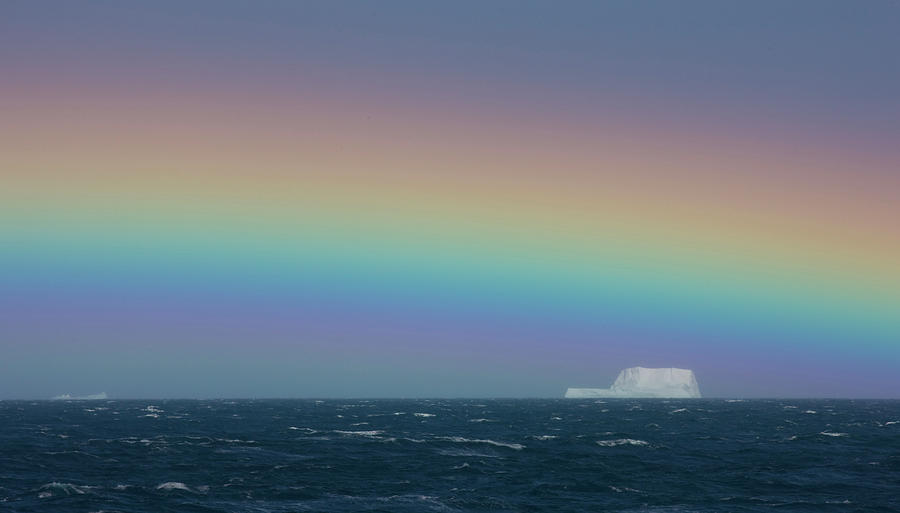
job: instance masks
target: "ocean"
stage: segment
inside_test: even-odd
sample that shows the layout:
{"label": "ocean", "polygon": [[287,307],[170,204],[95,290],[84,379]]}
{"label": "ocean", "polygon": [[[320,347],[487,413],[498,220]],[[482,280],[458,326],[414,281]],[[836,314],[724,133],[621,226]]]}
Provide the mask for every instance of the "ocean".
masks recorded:
{"label": "ocean", "polygon": [[5,512],[555,512],[900,512],[900,401],[836,400],[470,400],[190,400],[0,401],[0,511]]}

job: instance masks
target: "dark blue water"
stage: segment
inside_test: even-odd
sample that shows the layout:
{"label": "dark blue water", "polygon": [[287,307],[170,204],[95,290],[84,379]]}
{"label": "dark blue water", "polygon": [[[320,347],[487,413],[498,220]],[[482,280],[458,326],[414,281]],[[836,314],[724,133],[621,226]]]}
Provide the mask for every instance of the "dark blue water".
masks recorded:
{"label": "dark blue water", "polygon": [[606,400],[409,400],[105,401],[74,402],[0,402],[0,512],[207,512],[382,511],[386,512],[469,511],[570,511],[741,512],[745,511],[876,512],[900,511],[900,401],[842,401]]}

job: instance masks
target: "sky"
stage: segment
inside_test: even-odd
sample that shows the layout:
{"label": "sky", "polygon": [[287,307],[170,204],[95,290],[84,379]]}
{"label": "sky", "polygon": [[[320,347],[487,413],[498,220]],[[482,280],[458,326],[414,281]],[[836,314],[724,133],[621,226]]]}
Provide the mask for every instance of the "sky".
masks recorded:
{"label": "sky", "polygon": [[609,387],[621,368],[637,366],[693,368],[705,396],[724,397],[898,397],[900,386],[900,139],[900,3],[809,1],[334,2],[330,1],[5,1],[0,4],[0,400],[106,393],[115,398],[312,397],[561,397],[567,387]]}

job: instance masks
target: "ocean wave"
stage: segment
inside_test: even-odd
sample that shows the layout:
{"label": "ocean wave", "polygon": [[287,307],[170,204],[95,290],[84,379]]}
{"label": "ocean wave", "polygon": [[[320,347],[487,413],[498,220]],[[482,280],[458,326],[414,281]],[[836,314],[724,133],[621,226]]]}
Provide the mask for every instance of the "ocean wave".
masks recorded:
{"label": "ocean wave", "polygon": [[556,435],[531,435],[528,437],[537,440],[545,441],[550,440],[556,439],[559,437]]}
{"label": "ocean wave", "polygon": [[375,500],[382,502],[403,503],[416,505],[417,508],[423,506],[432,511],[445,511],[452,512],[457,510],[440,501],[435,496],[417,495],[409,494],[411,495],[395,495],[384,497],[379,497]]}
{"label": "ocean wave", "polygon": [[680,408],[675,410],[674,410],[669,413],[677,413],[689,411],[685,408]]}
{"label": "ocean wave", "polygon": [[433,417],[437,416],[435,414],[427,413],[416,412],[415,414],[414,412],[414,416],[419,417]]}
{"label": "ocean wave", "polygon": [[472,439],[456,436],[450,437],[438,437],[435,439],[457,443],[476,443],[487,444],[500,447],[504,447],[516,450],[521,450],[525,448],[525,446],[521,444],[502,442],[486,439]]}
{"label": "ocean wave", "polygon": [[77,485],[70,483],[51,482],[40,487],[39,489],[38,498],[47,498],[64,495],[68,496],[73,495],[83,495],[89,493],[91,489],[96,487],[81,485]]}
{"label": "ocean wave", "polygon": [[156,488],[157,490],[168,491],[183,491],[193,493],[205,493],[209,490],[209,486],[202,485],[192,489],[184,483],[180,482],[169,481],[159,484]]}
{"label": "ocean wave", "polygon": [[617,493],[624,493],[628,492],[635,493],[646,493],[640,490],[628,487],[619,487],[610,485],[609,488],[613,491]]}
{"label": "ocean wave", "polygon": [[821,435],[833,437],[844,437],[849,435],[847,433],[835,432],[824,431],[819,433]]}
{"label": "ocean wave", "polygon": [[471,449],[442,449],[435,452],[444,456],[474,458],[486,458],[497,459],[502,457],[497,454],[482,453]]}
{"label": "ocean wave", "polygon": [[494,420],[485,418],[477,418],[473,419],[469,419],[468,422],[476,423],[489,422],[495,422]]}
{"label": "ocean wave", "polygon": [[646,446],[650,444],[646,441],[635,439],[615,439],[613,440],[601,440],[596,442],[598,445],[606,447],[612,447],[624,445],[641,446]]}
{"label": "ocean wave", "polygon": [[383,431],[379,430],[357,431],[334,430],[333,432],[344,435],[354,436],[373,437],[383,434]]}

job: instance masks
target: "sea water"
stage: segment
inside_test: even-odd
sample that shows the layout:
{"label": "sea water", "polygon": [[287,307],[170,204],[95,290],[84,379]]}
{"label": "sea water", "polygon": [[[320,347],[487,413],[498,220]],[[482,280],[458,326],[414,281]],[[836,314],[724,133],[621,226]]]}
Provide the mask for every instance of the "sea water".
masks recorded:
{"label": "sea water", "polygon": [[305,511],[462,512],[468,511],[517,512],[613,511],[632,512],[749,512],[753,511],[866,512],[900,511],[900,402],[833,400],[606,400],[325,400],[101,401],[0,402],[0,512],[301,512]]}

